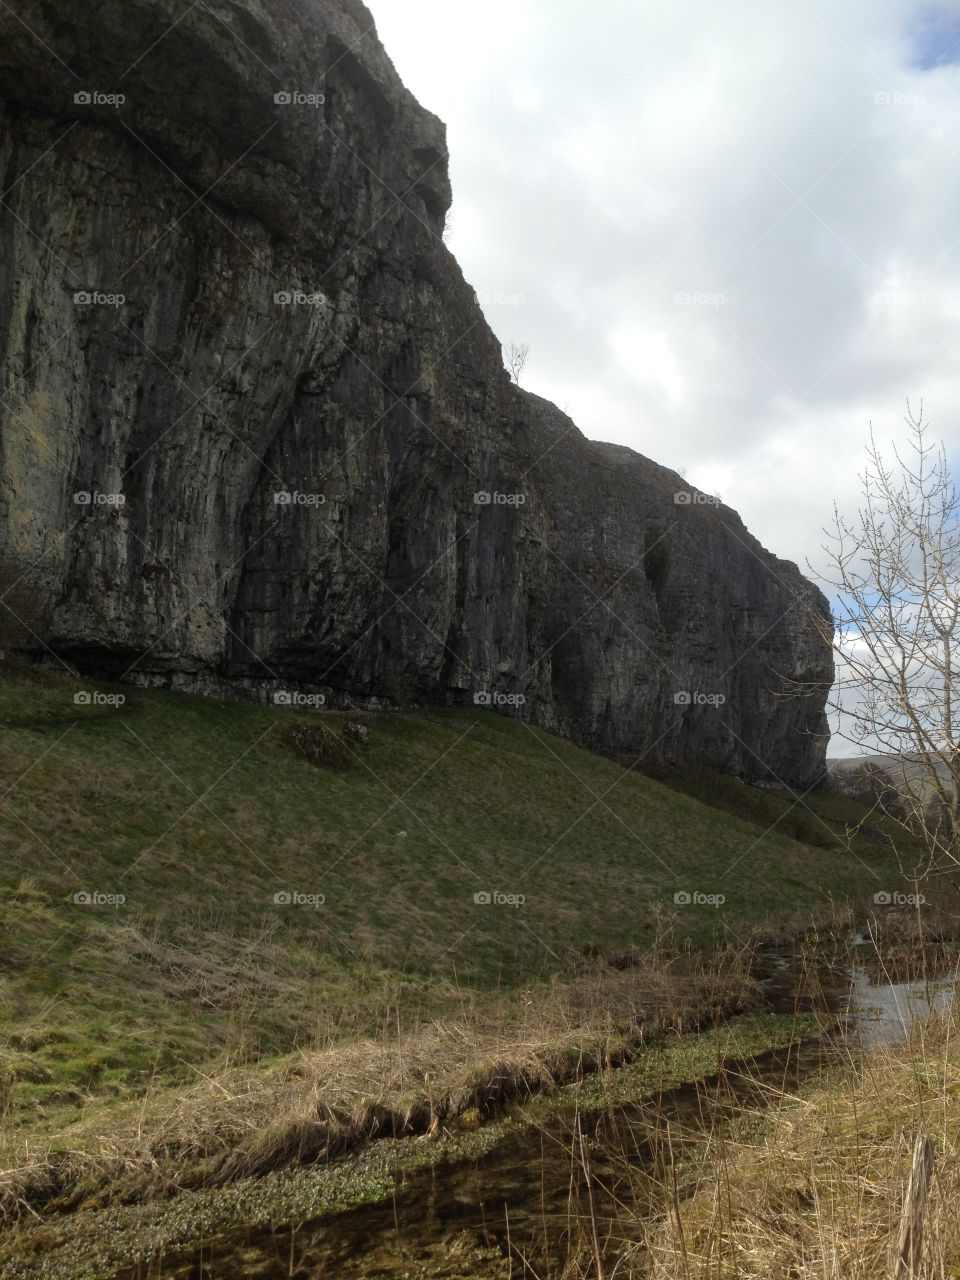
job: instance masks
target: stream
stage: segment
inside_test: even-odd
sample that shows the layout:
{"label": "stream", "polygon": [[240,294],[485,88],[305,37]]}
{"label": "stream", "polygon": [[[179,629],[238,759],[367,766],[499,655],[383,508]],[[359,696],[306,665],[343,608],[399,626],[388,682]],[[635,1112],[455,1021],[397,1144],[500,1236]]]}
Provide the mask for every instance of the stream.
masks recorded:
{"label": "stream", "polygon": [[837,1032],[729,1067],[716,1077],[638,1102],[577,1114],[572,1105],[536,1127],[517,1125],[491,1152],[472,1162],[428,1169],[406,1176],[392,1201],[352,1210],[322,1221],[255,1231],[171,1258],[146,1262],[123,1274],[122,1280],[313,1280],[332,1275],[343,1280],[467,1280],[474,1277],[541,1276],[561,1266],[571,1241],[581,1237],[592,1247],[590,1220],[611,1226],[604,1252],[616,1253],[616,1219],[663,1212],[671,1162],[718,1133],[740,1112],[763,1108],[771,1097],[813,1081],[857,1052],[903,1041],[916,1019],[948,1008],[954,997],[957,974],[915,980],[883,967],[868,939],[858,936],[840,963],[805,964],[799,953],[771,951],[759,955],[755,971],[772,1012],[814,1011],[829,1012],[838,1020]]}

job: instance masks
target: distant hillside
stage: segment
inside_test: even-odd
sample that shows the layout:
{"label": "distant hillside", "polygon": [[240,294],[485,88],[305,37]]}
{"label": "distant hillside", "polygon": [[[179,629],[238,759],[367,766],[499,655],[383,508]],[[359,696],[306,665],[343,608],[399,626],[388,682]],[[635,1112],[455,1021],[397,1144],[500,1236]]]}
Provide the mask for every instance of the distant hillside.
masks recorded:
{"label": "distant hillside", "polygon": [[[895,811],[899,806],[898,797],[904,793],[904,784],[923,801],[926,811],[933,816],[939,806],[940,801],[927,769],[920,764],[920,757],[899,757],[878,754],[827,759],[827,782],[830,789],[859,803],[871,805],[882,795],[886,806]],[[944,765],[937,764],[937,773],[949,794],[950,781],[949,772]]]}

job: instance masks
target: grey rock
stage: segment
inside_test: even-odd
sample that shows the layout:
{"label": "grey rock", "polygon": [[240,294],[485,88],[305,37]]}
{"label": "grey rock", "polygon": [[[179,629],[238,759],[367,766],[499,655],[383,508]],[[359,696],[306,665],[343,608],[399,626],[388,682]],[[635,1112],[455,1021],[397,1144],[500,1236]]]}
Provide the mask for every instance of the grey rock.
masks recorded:
{"label": "grey rock", "polygon": [[[558,408],[512,385],[475,295],[440,239],[451,198],[444,126],[405,91],[358,0],[217,0],[187,8],[178,0],[90,0],[73,17],[58,0],[21,0],[0,13],[0,594],[5,596],[3,648],[54,654],[84,669],[144,683],[261,697],[280,687],[323,690],[331,707],[472,703],[480,689],[511,713],[593,748],[807,785],[822,775],[831,656],[817,625],[827,604],[795,567],[765,552],[733,511],[689,490],[677,475],[624,448],[589,442]],[[822,684],[824,691],[784,700],[784,681]]]}

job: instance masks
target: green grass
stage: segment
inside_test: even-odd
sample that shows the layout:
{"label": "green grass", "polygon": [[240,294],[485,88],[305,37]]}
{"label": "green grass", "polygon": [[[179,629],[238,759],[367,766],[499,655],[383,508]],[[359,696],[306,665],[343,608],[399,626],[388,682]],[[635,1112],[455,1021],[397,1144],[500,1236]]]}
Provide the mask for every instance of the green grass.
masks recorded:
{"label": "green grass", "polygon": [[[74,689],[94,687],[6,668],[0,689],[0,1101],[22,1113],[145,1088],[152,1081],[191,1079],[215,1063],[247,1063],[351,1035],[388,1031],[412,1018],[432,1016],[465,994],[522,988],[574,973],[586,954],[614,955],[649,945],[741,937],[758,921],[776,925],[826,911],[831,901],[865,898],[900,882],[890,850],[861,838],[850,852],[838,836],[846,801],[808,797],[801,809],[826,847],[812,847],[769,827],[797,809],[793,798],[724,781],[717,786],[735,801],[719,807],[493,712],[454,710],[368,717],[369,743],[351,747],[351,768],[325,769],[303,759],[291,745],[290,723],[342,729],[343,719],[124,687],[122,709],[74,705]],[[677,891],[725,895],[723,906],[674,904]],[[480,891],[524,895],[523,906],[476,905]],[[319,908],[274,903],[277,892],[324,896]],[[120,905],[79,906],[77,893],[124,896]]]}
{"label": "green grass", "polygon": [[[559,1117],[567,1119],[594,1108],[634,1105],[680,1086],[711,1078],[721,1066],[744,1062],[775,1049],[786,1049],[820,1029],[814,1016],[749,1015],[695,1035],[661,1037],[649,1044],[633,1064],[596,1075],[516,1108],[496,1120],[473,1130],[453,1127],[432,1143],[411,1139],[383,1139],[341,1159],[174,1197],[150,1204],[122,1204],[71,1215],[59,1215],[5,1245],[0,1238],[0,1263],[5,1277],[43,1276],[53,1280],[81,1280],[112,1275],[119,1266],[139,1263],[148,1271],[149,1260],[211,1238],[224,1274],[226,1257],[239,1269],[262,1256],[245,1241],[282,1223],[314,1223],[361,1206],[382,1205],[414,1186],[425,1170],[481,1160],[503,1142],[517,1139],[518,1134],[541,1132]],[[385,1234],[384,1239],[395,1249],[394,1237]]]}

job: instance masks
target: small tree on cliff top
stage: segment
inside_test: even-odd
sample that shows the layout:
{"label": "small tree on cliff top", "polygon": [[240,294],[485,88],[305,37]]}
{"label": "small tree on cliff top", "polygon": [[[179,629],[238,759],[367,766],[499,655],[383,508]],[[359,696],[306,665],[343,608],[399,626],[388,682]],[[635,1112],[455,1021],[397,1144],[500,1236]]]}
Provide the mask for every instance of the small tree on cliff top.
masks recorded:
{"label": "small tree on cliff top", "polygon": [[855,518],[843,517],[836,506],[825,549],[829,566],[826,581],[836,594],[836,633],[831,638],[839,662],[833,707],[839,712],[840,736],[858,748],[887,756],[901,803],[884,807],[914,833],[920,832],[933,859],[960,861],[960,743],[960,697],[957,644],[960,627],[960,504],[943,443],[932,439],[921,410],[917,417],[907,406],[907,444],[885,459],[871,432],[867,464],[861,479],[861,504]]}
{"label": "small tree on cliff top", "polygon": [[529,342],[520,343],[511,341],[505,349],[506,366],[514,383],[519,385],[525,367],[529,358],[531,347]]}

